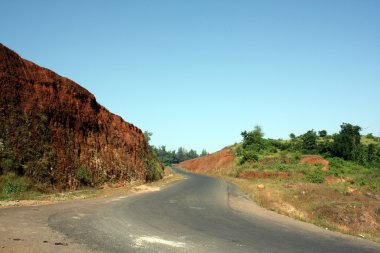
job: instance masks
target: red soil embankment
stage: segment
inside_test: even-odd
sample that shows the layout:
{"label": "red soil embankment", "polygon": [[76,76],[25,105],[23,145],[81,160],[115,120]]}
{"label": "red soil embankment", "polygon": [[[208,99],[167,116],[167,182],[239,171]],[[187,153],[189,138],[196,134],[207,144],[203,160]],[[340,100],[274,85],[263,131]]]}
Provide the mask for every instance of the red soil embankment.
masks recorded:
{"label": "red soil embankment", "polygon": [[228,169],[234,166],[235,160],[235,156],[233,152],[230,148],[225,148],[207,156],[201,157],[194,159],[185,161],[179,164],[178,163],[178,167],[184,168],[192,171],[199,172],[210,172],[219,170],[224,169]]}
{"label": "red soil embankment", "polygon": [[17,54],[0,43],[0,154],[0,171],[5,161],[12,165],[10,169],[28,177],[42,185],[51,186],[55,189],[64,189],[75,190],[81,183],[77,175],[80,168],[87,173],[92,185],[98,185],[108,181],[126,181],[137,180],[142,181],[149,180],[154,175],[153,164],[157,164],[163,168],[150,149],[141,130],[132,124],[125,121],[119,116],[112,113],[98,103],[94,95],[78,84],[49,70],[22,58]]}

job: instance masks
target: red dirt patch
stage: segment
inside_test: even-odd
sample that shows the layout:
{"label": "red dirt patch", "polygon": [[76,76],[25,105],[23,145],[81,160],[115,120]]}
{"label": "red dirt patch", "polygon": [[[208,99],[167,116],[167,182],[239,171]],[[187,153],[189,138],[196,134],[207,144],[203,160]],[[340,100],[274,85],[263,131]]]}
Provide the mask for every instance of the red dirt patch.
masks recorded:
{"label": "red dirt patch", "polygon": [[323,166],[322,170],[325,171],[327,171],[329,167],[329,161],[326,160],[321,157],[322,156],[308,155],[310,156],[305,156],[301,157],[300,162],[301,163],[317,164],[321,164]]}
{"label": "red dirt patch", "polygon": [[264,171],[256,170],[254,171],[243,171],[239,173],[239,178],[251,179],[256,178],[281,178],[286,179],[289,177],[288,173],[284,172],[272,171]]}
{"label": "red dirt patch", "polygon": [[234,166],[235,156],[230,148],[225,148],[210,155],[190,160],[185,161],[177,165],[180,167],[193,171],[198,172],[210,172],[219,170],[232,168]]}

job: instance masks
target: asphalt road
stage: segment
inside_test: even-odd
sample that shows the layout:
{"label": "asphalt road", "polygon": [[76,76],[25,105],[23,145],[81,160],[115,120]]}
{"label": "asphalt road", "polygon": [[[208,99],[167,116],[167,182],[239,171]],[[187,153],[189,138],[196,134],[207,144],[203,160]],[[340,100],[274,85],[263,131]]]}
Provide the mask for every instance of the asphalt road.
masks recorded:
{"label": "asphalt road", "polygon": [[[86,201],[75,201],[70,203],[38,207],[30,207],[0,210],[0,251],[9,252],[19,244],[19,248],[29,244],[25,251],[13,251],[18,252],[94,252],[249,252],[305,252],[310,253],[314,252],[351,253],[380,252],[380,245],[361,239],[329,231],[270,212],[258,207],[246,198],[233,186],[219,179],[177,170],[184,175],[186,179],[163,188],[160,191]],[[18,224],[10,229],[12,219],[18,219],[29,232],[25,234]],[[4,228],[8,228],[8,233]]]}

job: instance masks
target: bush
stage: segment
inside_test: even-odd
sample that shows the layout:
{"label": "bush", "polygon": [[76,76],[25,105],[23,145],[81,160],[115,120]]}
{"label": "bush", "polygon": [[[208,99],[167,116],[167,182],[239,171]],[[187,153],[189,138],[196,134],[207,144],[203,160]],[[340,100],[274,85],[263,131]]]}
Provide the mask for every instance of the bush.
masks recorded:
{"label": "bush", "polygon": [[312,183],[323,183],[324,181],[324,174],[321,168],[319,167],[312,170],[310,170],[306,172],[305,176],[307,180],[308,181]]}
{"label": "bush", "polygon": [[14,165],[14,161],[12,159],[6,158],[8,159],[4,159],[1,163],[0,166],[4,174],[7,172],[9,172],[13,171]]}
{"label": "bush", "polygon": [[81,165],[78,170],[76,174],[76,178],[80,181],[81,184],[85,185],[89,185],[91,182],[91,177],[90,173],[84,165]]}
{"label": "bush", "polygon": [[256,152],[251,150],[245,150],[241,153],[243,153],[242,157],[240,161],[240,164],[243,164],[248,161],[258,161],[259,158]]}
{"label": "bush", "polygon": [[27,190],[28,186],[27,180],[23,177],[18,177],[16,174],[12,173],[8,173],[4,178],[4,183],[2,188],[2,192],[5,194],[15,194],[23,192]]}
{"label": "bush", "polygon": [[285,164],[280,164],[278,168],[279,171],[287,171],[289,168],[289,166]]}
{"label": "bush", "polygon": [[164,173],[163,168],[159,162],[158,163],[158,159],[152,158],[146,158],[145,161],[147,166],[146,171],[145,180],[148,182],[150,182],[158,180],[163,178]]}
{"label": "bush", "polygon": [[315,131],[314,130],[310,130],[301,136],[302,144],[302,148],[307,151],[313,151],[316,149],[317,145],[317,135]]}

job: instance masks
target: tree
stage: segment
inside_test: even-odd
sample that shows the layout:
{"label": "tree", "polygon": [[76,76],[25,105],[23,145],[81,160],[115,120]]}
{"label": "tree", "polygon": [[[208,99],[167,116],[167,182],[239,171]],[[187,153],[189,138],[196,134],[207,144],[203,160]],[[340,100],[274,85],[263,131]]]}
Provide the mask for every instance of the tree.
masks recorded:
{"label": "tree", "polygon": [[193,159],[198,157],[198,155],[196,151],[192,149],[190,149],[190,150],[187,154],[187,159]]}
{"label": "tree", "polygon": [[243,138],[243,148],[245,149],[247,148],[252,149],[258,151],[262,149],[263,147],[263,138],[264,134],[261,127],[260,126],[256,125],[253,131],[248,131],[250,132],[244,131],[241,134]]}
{"label": "tree", "polygon": [[330,153],[331,153],[331,147],[332,143],[328,140],[326,139],[324,139],[317,144],[318,148],[318,152],[321,154],[326,154],[326,155]]}
{"label": "tree", "polygon": [[179,147],[177,151],[177,156],[176,156],[179,162],[181,162],[187,160],[187,153],[186,155],[187,151],[182,147]]}
{"label": "tree", "polygon": [[209,153],[204,149],[203,149],[200,155],[201,156],[207,156]]}
{"label": "tree", "polygon": [[153,133],[148,131],[144,131],[144,137],[147,143],[149,144],[150,141],[153,134]]}
{"label": "tree", "polygon": [[335,135],[332,149],[332,153],[336,156],[340,157],[346,160],[354,160],[358,159],[358,154],[359,150],[362,150],[360,146],[360,142],[361,136],[360,134],[361,128],[360,126],[352,125],[347,123],[343,123],[340,130],[339,134]]}
{"label": "tree", "polygon": [[367,158],[369,163],[371,163],[375,161],[377,157],[376,146],[373,144],[369,144],[367,148]]}
{"label": "tree", "polygon": [[172,159],[173,160],[170,152],[166,151],[166,147],[163,145],[159,147],[158,148],[154,147],[153,148],[157,156],[164,165],[170,165],[172,163]]}
{"label": "tree", "polygon": [[302,148],[305,150],[311,151],[316,149],[317,147],[317,135],[315,131],[314,130],[310,130],[306,132],[306,133],[301,136],[302,144]]}
{"label": "tree", "polygon": [[289,136],[291,140],[295,139],[296,137],[294,133],[291,133]]}
{"label": "tree", "polygon": [[321,136],[322,138],[327,136],[327,131],[326,130],[322,130],[318,132],[320,138]]}

